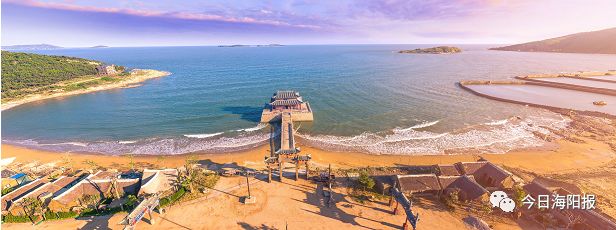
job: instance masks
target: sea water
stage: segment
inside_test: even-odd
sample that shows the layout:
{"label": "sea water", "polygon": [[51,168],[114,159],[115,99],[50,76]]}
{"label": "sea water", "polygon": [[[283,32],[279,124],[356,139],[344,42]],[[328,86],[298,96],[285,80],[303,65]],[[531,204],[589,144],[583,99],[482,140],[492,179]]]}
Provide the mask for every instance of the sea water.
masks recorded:
{"label": "sea water", "polygon": [[504,80],[519,75],[594,70],[603,71],[616,68],[616,55],[533,53],[490,51],[488,45],[462,45],[464,52],[456,54],[398,54],[397,50],[431,46],[427,45],[338,45],[298,46],[275,47],[169,47],[91,48],[34,51],[41,54],[64,55],[93,59],[133,68],[162,70],[172,72],[170,76],[150,80],[135,88],[116,89],[29,103],[2,112],[2,142],[57,151],[93,152],[111,154],[178,154],[192,152],[226,152],[251,148],[268,142],[270,127],[259,123],[262,108],[276,90],[297,90],[314,110],[314,122],[297,124],[299,137],[306,144],[325,149],[345,151],[350,150],[381,154],[442,154],[454,149],[474,149],[478,151],[505,152],[514,148],[538,146],[544,143],[531,132],[546,132],[540,125],[562,128],[566,127],[567,119],[545,110],[481,98],[459,88],[455,83],[461,80]]}

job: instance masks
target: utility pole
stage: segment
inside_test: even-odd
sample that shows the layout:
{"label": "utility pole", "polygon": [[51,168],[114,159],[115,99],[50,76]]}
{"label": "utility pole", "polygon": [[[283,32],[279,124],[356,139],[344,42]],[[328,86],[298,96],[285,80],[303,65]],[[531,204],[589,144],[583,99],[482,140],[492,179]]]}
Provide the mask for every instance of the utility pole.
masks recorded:
{"label": "utility pole", "polygon": [[251,199],[250,184],[249,182],[248,171],[246,171],[246,178],[248,193],[248,199]]}

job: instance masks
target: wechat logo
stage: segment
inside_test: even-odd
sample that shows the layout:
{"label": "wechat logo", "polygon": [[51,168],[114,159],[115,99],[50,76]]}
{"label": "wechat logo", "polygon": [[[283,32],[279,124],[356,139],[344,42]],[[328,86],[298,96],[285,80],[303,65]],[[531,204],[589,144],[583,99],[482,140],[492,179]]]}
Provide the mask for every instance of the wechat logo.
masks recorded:
{"label": "wechat logo", "polygon": [[490,202],[492,205],[492,207],[499,207],[502,211],[507,212],[511,212],[515,209],[516,205],[514,201],[508,197],[506,193],[502,191],[494,191],[490,196]]}

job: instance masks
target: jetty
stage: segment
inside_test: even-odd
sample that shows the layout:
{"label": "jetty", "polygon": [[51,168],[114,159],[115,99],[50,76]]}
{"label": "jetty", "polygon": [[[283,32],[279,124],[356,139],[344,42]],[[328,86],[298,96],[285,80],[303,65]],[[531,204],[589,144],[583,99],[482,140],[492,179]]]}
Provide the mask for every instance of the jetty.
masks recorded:
{"label": "jetty", "polygon": [[271,98],[269,103],[266,103],[262,113],[261,120],[262,123],[268,123],[272,124],[272,132],[270,140],[270,154],[264,158],[268,171],[268,182],[271,182],[272,174],[272,170],[277,169],[281,182],[283,178],[283,170],[287,162],[295,165],[295,179],[299,179],[299,168],[304,164],[306,169],[306,177],[308,177],[308,163],[311,159],[310,154],[300,155],[301,148],[295,146],[295,136],[294,121],[313,121],[313,114],[311,109],[309,103],[304,101],[298,92],[292,91],[277,91]]}

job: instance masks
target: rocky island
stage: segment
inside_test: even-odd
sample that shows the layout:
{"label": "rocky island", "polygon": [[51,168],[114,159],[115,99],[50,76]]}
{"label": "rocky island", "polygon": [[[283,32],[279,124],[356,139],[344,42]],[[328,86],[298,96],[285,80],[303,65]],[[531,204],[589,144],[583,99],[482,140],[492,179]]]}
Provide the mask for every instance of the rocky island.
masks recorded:
{"label": "rocky island", "polygon": [[418,54],[422,53],[433,54],[440,54],[455,53],[459,53],[463,51],[459,48],[458,47],[444,46],[437,46],[439,47],[425,48],[421,49],[405,50],[398,51],[398,53],[413,53]]}

